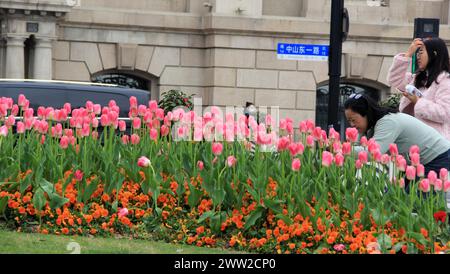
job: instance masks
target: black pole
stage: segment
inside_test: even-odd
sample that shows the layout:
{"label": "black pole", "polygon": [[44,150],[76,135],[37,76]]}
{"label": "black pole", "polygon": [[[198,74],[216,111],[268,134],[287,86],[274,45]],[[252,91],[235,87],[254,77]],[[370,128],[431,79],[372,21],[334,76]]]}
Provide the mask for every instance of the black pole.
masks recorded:
{"label": "black pole", "polygon": [[338,132],[340,132],[340,126],[338,114],[339,112],[340,81],[341,71],[341,57],[342,53],[343,31],[344,0],[332,0],[331,11],[330,34],[329,70],[329,90],[328,113],[328,128],[332,127]]}

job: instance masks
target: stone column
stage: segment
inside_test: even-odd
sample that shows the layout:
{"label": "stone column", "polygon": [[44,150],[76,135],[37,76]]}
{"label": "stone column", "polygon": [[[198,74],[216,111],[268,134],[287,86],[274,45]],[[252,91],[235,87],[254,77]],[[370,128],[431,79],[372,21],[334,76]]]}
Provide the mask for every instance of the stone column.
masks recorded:
{"label": "stone column", "polygon": [[24,45],[25,37],[17,36],[8,36],[6,39],[7,42],[6,47],[6,66],[5,77],[12,79],[23,79],[25,74],[24,55]]}
{"label": "stone column", "polygon": [[6,41],[2,38],[0,38],[0,78],[4,78],[5,76],[6,55]]}
{"label": "stone column", "polygon": [[36,37],[35,44],[33,60],[30,60],[33,66],[33,74],[32,79],[52,80],[52,40],[48,38],[42,38]]}

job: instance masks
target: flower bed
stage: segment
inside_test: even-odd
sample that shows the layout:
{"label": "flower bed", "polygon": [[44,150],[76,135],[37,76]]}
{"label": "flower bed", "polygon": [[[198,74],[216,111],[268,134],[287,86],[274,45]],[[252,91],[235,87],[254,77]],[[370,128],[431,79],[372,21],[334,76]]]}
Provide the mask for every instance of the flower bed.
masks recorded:
{"label": "flower bed", "polygon": [[[417,146],[410,150],[411,166],[406,166],[406,161],[392,144],[389,154],[382,155],[374,140],[361,140],[367,151],[355,153],[353,148],[358,137],[355,129],[347,129],[346,142],[341,142],[339,134],[331,129],[328,135],[310,121],[300,122],[299,140],[294,141],[292,119],[280,120],[279,131],[268,114],[265,126],[243,116],[236,121],[228,114],[223,122],[217,107],[199,117],[193,112],[178,110],[165,114],[154,101],[138,106],[134,98],[130,98],[133,135],[124,134],[125,124],[117,118],[118,109],[114,102],[103,108],[88,101],[84,108],[72,110],[68,104],[63,109],[39,108],[35,118],[24,97],[20,97],[16,106],[10,98],[0,98],[0,167],[0,214],[18,229],[43,233],[111,236],[115,234],[124,234],[139,238],[163,239],[167,241],[203,246],[231,248],[267,253],[446,253],[450,244],[444,194],[450,187],[446,170],[424,176]],[[404,188],[404,176],[412,180],[409,193]],[[389,178],[387,168],[393,162],[393,177]],[[98,134],[98,124],[104,127],[103,134]],[[16,115],[24,118],[15,123]],[[256,144],[254,153],[252,142]]]}

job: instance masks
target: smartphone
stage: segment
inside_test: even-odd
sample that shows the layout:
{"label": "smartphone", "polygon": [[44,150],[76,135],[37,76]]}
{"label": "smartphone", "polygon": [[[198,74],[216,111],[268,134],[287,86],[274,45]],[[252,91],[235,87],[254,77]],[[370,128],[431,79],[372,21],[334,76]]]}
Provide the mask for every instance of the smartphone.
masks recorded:
{"label": "smartphone", "polygon": [[418,65],[417,56],[419,52],[420,48],[418,48],[415,52],[412,57],[411,72],[411,73],[415,74],[414,73],[418,72],[419,67]]}

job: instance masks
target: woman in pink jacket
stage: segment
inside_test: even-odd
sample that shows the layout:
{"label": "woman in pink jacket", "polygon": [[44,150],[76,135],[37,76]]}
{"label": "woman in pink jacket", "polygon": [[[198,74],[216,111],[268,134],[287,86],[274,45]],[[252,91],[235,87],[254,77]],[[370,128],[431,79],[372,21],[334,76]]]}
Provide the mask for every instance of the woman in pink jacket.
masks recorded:
{"label": "woman in pink jacket", "polygon": [[[423,40],[417,37],[411,44],[407,52],[396,55],[388,74],[388,82],[403,93],[400,103],[399,109],[400,111],[414,116],[435,129],[450,141],[450,91],[449,54],[445,42],[439,38],[429,38]],[[405,87],[409,84],[413,85],[420,91],[422,96],[408,93]],[[416,53],[418,67],[414,74],[410,72],[412,57]]]}

